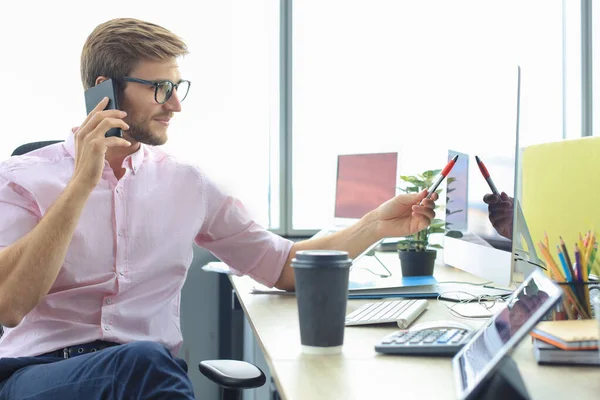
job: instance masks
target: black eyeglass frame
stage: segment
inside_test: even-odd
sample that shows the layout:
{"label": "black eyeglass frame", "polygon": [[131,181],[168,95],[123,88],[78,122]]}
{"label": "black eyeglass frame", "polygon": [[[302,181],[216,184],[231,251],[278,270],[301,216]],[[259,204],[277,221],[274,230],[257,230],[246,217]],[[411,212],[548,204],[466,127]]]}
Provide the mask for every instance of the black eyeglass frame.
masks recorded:
{"label": "black eyeglass frame", "polygon": [[[187,80],[180,80],[177,84],[169,80],[152,81],[131,77],[127,76],[123,76],[121,79],[124,81],[138,83],[153,86],[155,89],[154,100],[159,104],[164,104],[169,101],[175,89],[175,92],[181,83],[186,82],[188,85],[188,89],[183,97],[178,99],[181,103],[187,96],[191,87],[191,82]],[[163,102],[159,102],[157,97],[159,86],[165,83],[169,83],[173,88],[166,97],[166,98]]]}

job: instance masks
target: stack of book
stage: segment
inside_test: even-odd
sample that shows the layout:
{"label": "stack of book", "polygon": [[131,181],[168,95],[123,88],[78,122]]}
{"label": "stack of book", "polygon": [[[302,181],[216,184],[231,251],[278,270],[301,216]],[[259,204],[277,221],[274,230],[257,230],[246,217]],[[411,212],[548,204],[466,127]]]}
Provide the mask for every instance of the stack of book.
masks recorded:
{"label": "stack of book", "polygon": [[534,339],[534,354],[539,364],[568,364],[591,365],[600,366],[600,352],[598,347],[598,343],[600,339],[600,328],[596,320],[586,319],[588,320],[577,320],[545,321],[538,324],[531,333]]}

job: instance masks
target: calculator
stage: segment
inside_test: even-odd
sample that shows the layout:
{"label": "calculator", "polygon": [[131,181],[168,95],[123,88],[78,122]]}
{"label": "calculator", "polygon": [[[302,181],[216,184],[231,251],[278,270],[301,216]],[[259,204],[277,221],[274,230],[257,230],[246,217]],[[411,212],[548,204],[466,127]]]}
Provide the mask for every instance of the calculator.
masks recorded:
{"label": "calculator", "polygon": [[397,331],[385,337],[375,345],[375,350],[380,353],[395,354],[438,356],[453,356],[467,343],[475,331],[471,329],[456,327],[434,327],[415,330],[405,330]]}

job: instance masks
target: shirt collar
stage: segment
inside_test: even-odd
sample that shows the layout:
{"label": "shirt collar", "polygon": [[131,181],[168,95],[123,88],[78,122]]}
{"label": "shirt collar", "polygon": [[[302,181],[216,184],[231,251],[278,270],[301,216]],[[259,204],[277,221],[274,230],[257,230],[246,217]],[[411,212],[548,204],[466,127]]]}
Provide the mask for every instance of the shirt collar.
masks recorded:
{"label": "shirt collar", "polygon": [[[125,158],[122,164],[123,168],[129,168],[135,173],[138,171],[144,160],[144,156],[146,152],[144,144],[140,144],[140,148],[135,152]],[[68,136],[64,143],[64,147],[74,160],[75,158],[75,142],[74,133],[70,132]]]}

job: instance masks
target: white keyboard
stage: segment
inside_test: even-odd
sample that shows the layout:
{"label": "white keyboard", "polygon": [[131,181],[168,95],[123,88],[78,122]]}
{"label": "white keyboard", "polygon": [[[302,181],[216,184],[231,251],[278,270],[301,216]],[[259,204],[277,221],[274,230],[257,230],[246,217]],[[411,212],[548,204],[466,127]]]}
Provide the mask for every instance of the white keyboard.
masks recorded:
{"label": "white keyboard", "polygon": [[368,303],[361,306],[356,310],[346,316],[345,323],[346,326],[387,323],[397,323],[399,328],[404,329],[408,327],[428,306],[428,301],[421,299],[417,300],[411,299],[405,299],[401,300],[385,301]]}

